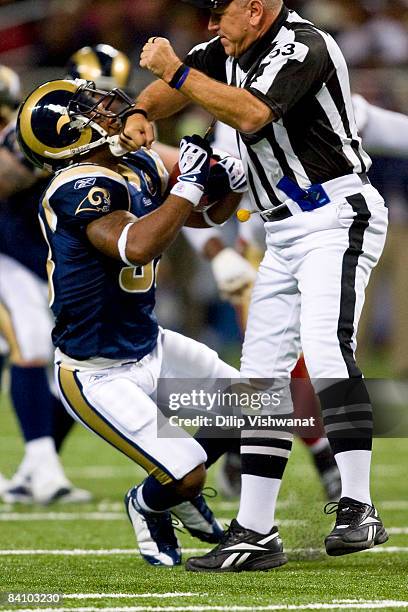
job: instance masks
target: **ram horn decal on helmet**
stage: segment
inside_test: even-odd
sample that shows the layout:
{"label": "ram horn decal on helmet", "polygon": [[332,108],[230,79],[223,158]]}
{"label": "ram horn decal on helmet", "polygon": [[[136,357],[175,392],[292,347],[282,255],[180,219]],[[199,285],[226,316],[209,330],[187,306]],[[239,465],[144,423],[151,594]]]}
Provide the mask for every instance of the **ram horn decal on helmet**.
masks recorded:
{"label": "ram horn decal on helmet", "polygon": [[86,154],[93,149],[107,144],[111,146],[111,138],[106,130],[99,124],[99,120],[113,119],[120,122],[125,113],[134,106],[133,100],[124,92],[116,88],[109,91],[96,89],[93,82],[79,79],[74,80],[57,80],[48,82],[35,89],[26,99],[20,108],[17,120],[17,137],[22,150],[28,159],[36,165],[49,171],[55,171],[78,161],[78,157]]}

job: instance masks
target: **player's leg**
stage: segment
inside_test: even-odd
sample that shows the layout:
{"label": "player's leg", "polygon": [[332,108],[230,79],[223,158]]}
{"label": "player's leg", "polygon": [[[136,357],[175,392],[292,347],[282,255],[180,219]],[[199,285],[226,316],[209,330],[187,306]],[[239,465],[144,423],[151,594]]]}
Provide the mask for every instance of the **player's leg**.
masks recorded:
{"label": "player's leg", "polygon": [[[293,436],[292,431],[278,430],[253,429],[241,431],[242,486],[239,512],[221,544],[207,555],[190,559],[185,567],[192,571],[223,571],[271,569],[287,562],[274,520],[276,502],[281,482],[291,449]],[[287,416],[292,410],[289,388],[291,372],[297,360],[299,352],[299,312],[300,302],[295,282],[285,265],[268,251],[261,265],[252,295],[241,363],[241,375],[245,380],[250,379],[256,384],[264,384],[264,390],[272,393],[276,391],[280,392],[282,400],[279,410]],[[239,544],[244,552],[231,551],[230,547]],[[275,386],[267,380],[275,376]],[[266,412],[276,416],[276,408]]]}
{"label": "player's leg", "polygon": [[[231,380],[239,378],[239,372],[221,360],[215,351],[201,343],[170,330],[163,330],[162,336],[162,344],[163,356],[160,377],[161,382],[159,390],[166,400],[171,389],[165,386],[174,384],[174,379],[194,381],[195,388],[213,392],[215,382],[229,386]],[[204,541],[211,542],[219,541],[221,534],[221,526],[216,520],[206,504],[201,494],[189,503],[180,504],[172,509],[172,513],[180,519],[189,532]],[[214,464],[221,456],[239,445],[239,439],[232,437],[225,438],[224,430],[216,431],[210,430],[204,426],[196,431],[195,438],[207,454],[206,469]],[[215,406],[214,410],[222,411],[222,407]]]}
{"label": "player's leg", "polygon": [[0,324],[10,347],[10,395],[25,441],[25,455],[8,489],[3,496],[10,504],[14,501],[48,503],[55,501],[87,501],[91,498],[88,492],[74,489],[66,477],[57,455],[53,438],[54,428],[54,409],[55,399],[50,390],[48,376],[48,366],[51,356],[51,334],[52,324],[46,298],[46,285],[32,273],[17,262],[3,255],[0,262],[2,268],[0,293],[2,300],[0,307]]}
{"label": "player's leg", "polygon": [[[329,442],[322,427],[318,426],[314,431],[300,437],[308,449],[323,486],[326,496],[329,501],[334,501],[338,500],[341,494],[341,483],[340,474]],[[292,396],[294,407],[294,414],[295,418],[307,418],[314,417],[320,424],[320,406],[309,377],[303,355],[301,355],[292,373]]]}
{"label": "player's leg", "polygon": [[205,476],[205,452],[195,440],[183,433],[182,437],[158,438],[157,424],[158,413],[156,404],[149,396],[154,392],[157,374],[160,369],[160,359],[155,350],[145,362],[93,372],[74,372],[57,365],[56,374],[57,384],[64,404],[73,417],[145,469],[149,475],[142,485],[130,489],[126,497],[126,507],[136,533],[141,552],[146,561],[154,565],[174,565],[180,563],[181,557],[179,545],[175,536],[168,509],[177,504],[196,497],[202,487]]}
{"label": "player's leg", "polygon": [[380,257],[385,239],[387,217],[386,208],[367,191],[366,196],[358,195],[347,198],[348,203],[342,207],[341,229],[320,233],[318,243],[305,250],[299,270],[299,285],[302,295],[301,318],[301,338],[307,367],[320,399],[324,424],[340,471],[342,483],[342,497],[337,508],[337,526],[326,540],[326,547],[329,554],[337,555],[364,549],[383,542],[386,538],[385,532],[372,504],[369,485],[372,437],[372,409],[369,396],[360,371],[355,361],[356,335],[358,323],[364,300],[364,292],[372,269]]}

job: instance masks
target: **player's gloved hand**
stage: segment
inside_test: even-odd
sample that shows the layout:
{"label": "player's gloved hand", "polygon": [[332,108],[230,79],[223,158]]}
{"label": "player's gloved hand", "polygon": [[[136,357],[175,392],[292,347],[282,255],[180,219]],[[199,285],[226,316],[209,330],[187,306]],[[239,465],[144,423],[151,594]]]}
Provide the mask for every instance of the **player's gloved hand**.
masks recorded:
{"label": "player's gloved hand", "polygon": [[217,163],[211,166],[210,173],[210,177],[207,190],[209,201],[215,201],[220,199],[231,192],[242,193],[247,191],[247,184],[246,177],[242,161],[221,150],[214,149],[213,154],[213,159],[218,159]]}
{"label": "player's gloved hand", "polygon": [[256,271],[248,261],[232,248],[228,247],[218,253],[211,261],[212,270],[221,298],[235,305],[240,304],[247,291],[251,289],[256,277]]}
{"label": "player's gloved hand", "polygon": [[170,193],[186,199],[192,203],[194,207],[198,206],[203,195],[209,178],[210,166],[210,159],[212,154],[212,150],[208,142],[198,135],[184,137],[180,143],[179,164],[180,174],[177,178],[177,182],[172,188]]}

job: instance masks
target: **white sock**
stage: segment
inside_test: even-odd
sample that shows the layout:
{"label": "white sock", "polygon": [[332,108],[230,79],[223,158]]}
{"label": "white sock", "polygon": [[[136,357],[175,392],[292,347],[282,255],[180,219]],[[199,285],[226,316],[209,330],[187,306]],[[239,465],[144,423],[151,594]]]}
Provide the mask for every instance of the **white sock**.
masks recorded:
{"label": "white sock", "polygon": [[53,438],[49,436],[45,436],[31,441],[25,444],[25,458],[29,461],[37,462],[37,461],[50,456],[55,456],[56,454],[55,444]]}
{"label": "white sock", "polygon": [[241,478],[242,483],[239,512],[237,518],[238,523],[243,527],[247,528],[262,534],[268,534],[274,525],[274,518],[277,498],[281,483],[281,479],[261,477],[253,475],[243,474]]}
{"label": "white sock", "polygon": [[342,485],[341,497],[349,497],[358,501],[371,505],[370,486],[370,477],[371,451],[361,450],[354,450],[337,453],[335,457],[340,472]]}

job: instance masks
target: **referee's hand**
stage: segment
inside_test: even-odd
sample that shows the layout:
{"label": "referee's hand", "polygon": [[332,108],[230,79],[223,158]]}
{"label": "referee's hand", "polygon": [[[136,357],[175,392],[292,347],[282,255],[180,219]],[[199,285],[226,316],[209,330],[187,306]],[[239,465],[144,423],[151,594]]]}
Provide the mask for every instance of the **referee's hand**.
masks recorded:
{"label": "referee's hand", "polygon": [[148,119],[141,114],[137,113],[131,115],[126,118],[121,132],[119,136],[120,145],[128,151],[134,151],[144,147],[150,148],[155,138],[153,125]]}
{"label": "referee's hand", "polygon": [[175,53],[168,39],[160,37],[151,37],[143,47],[140,59],[140,66],[149,70],[156,76],[168,83],[170,82],[175,73],[182,63],[181,61]]}

